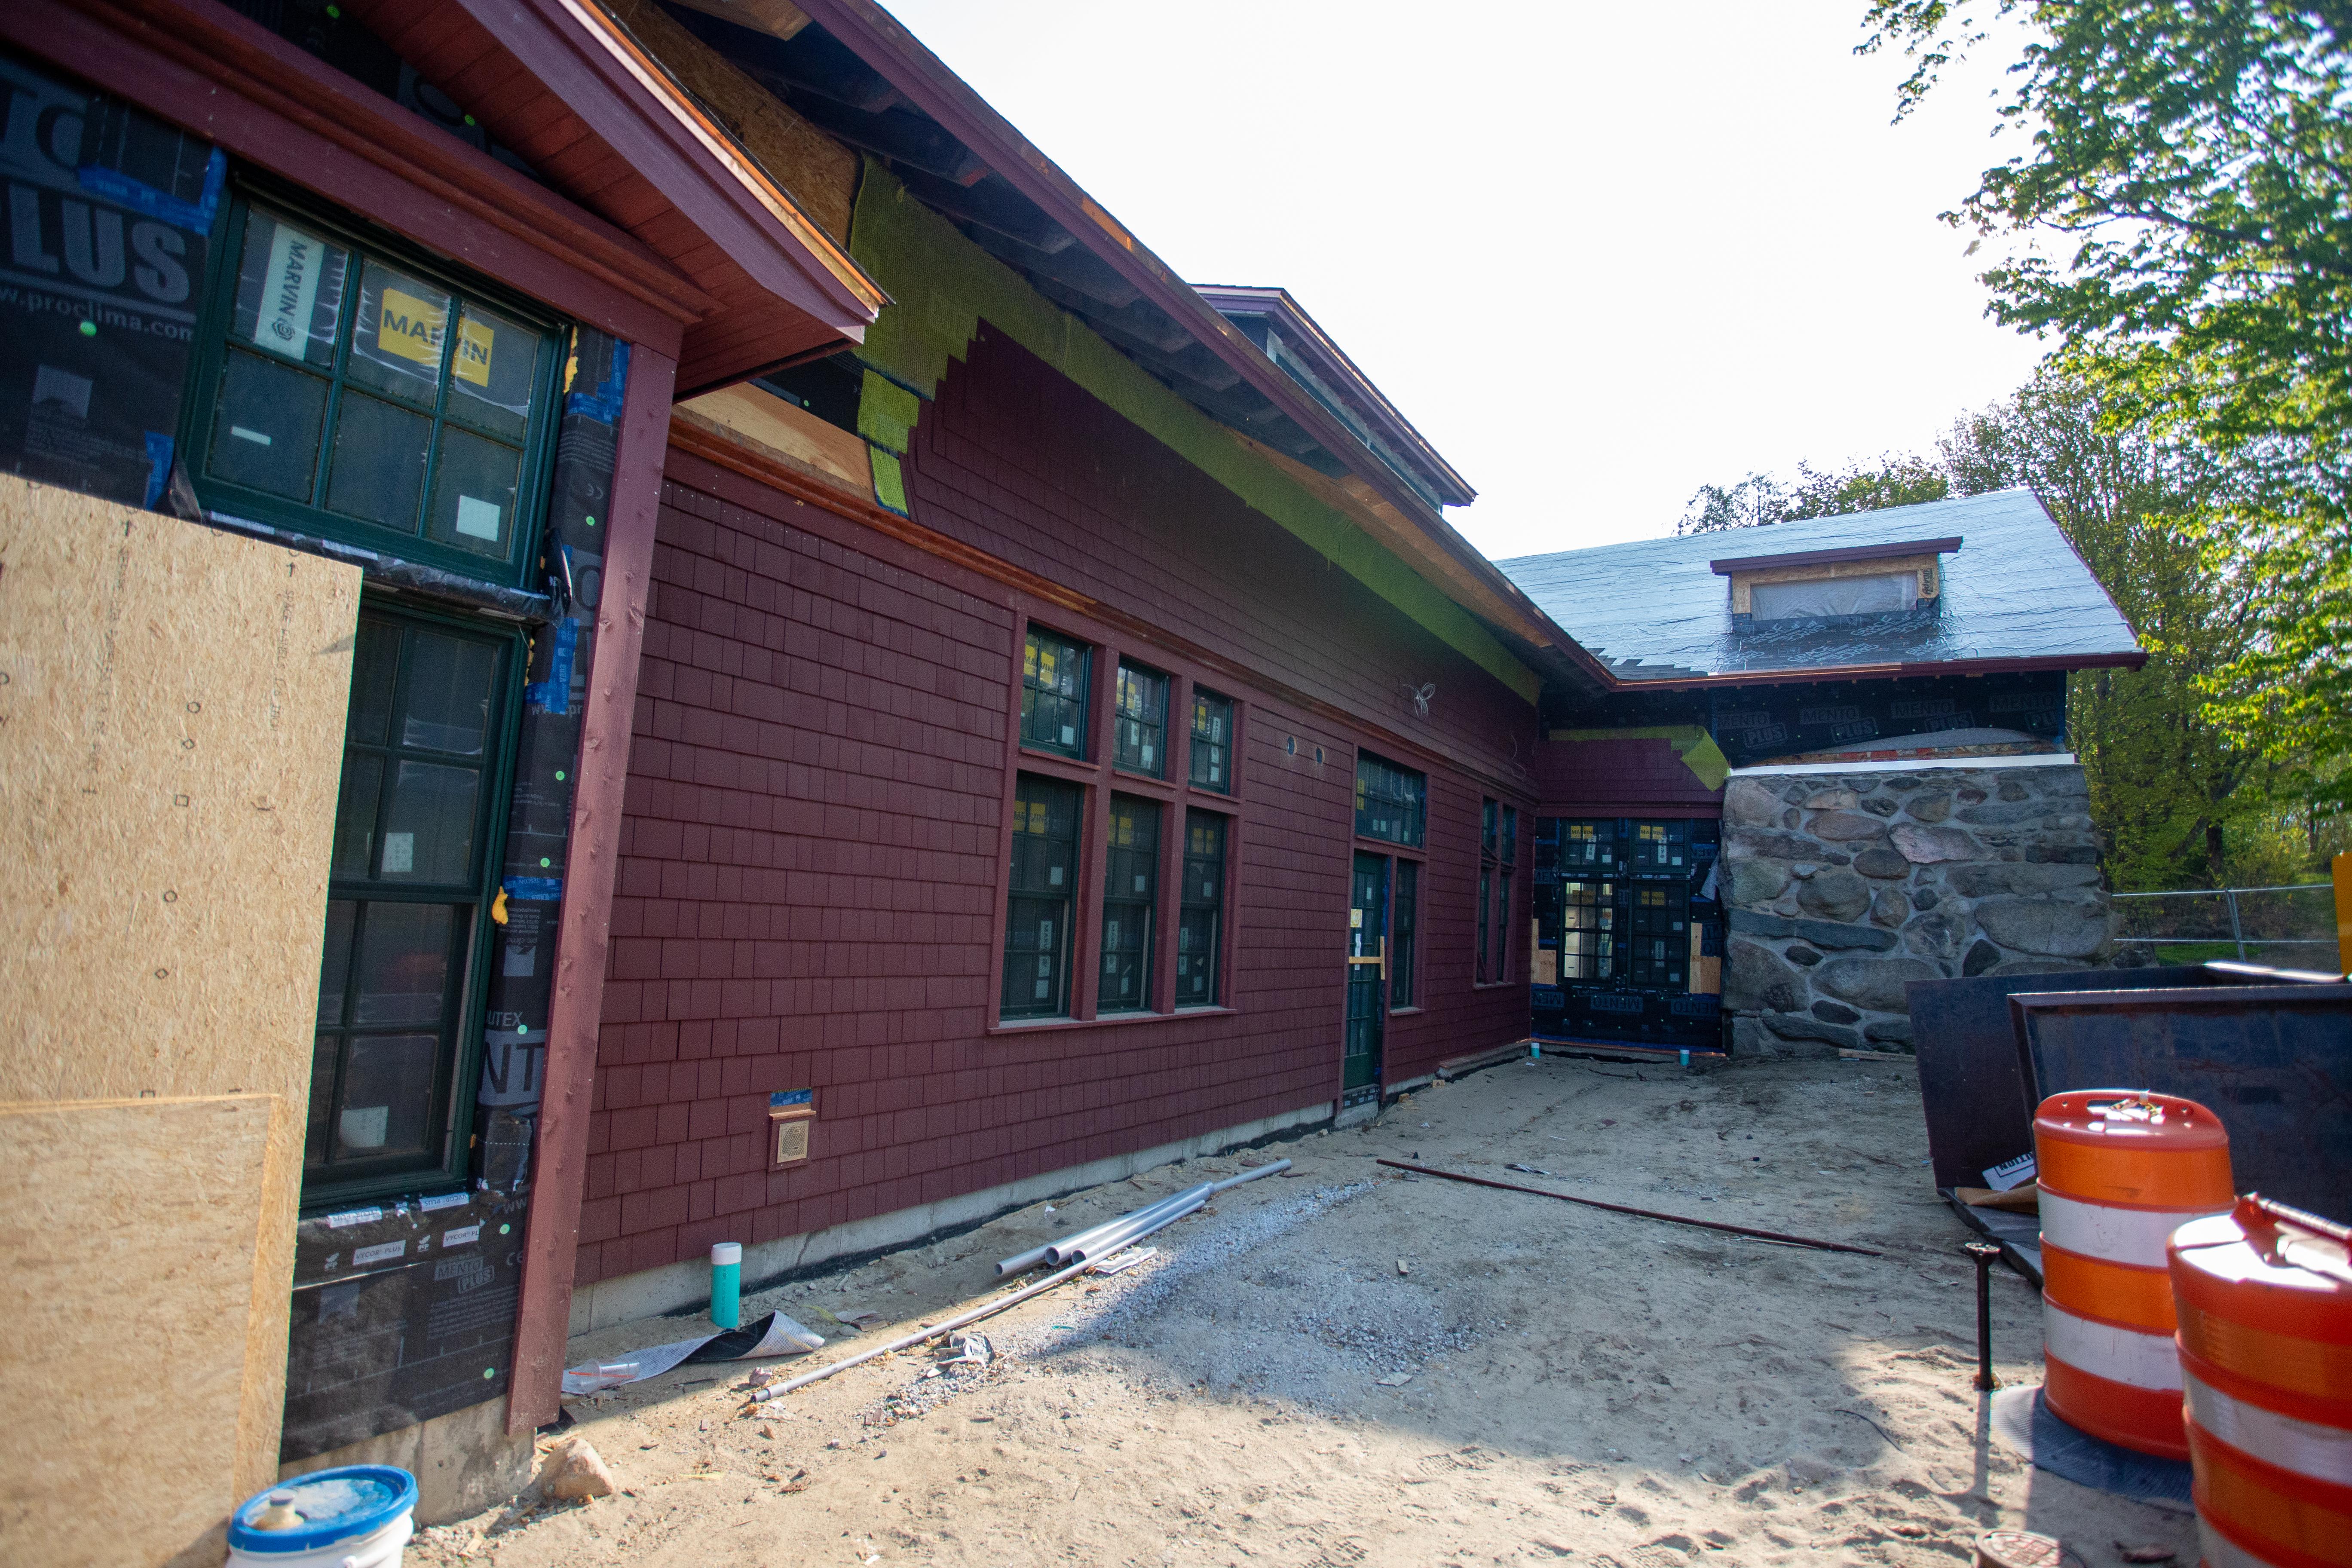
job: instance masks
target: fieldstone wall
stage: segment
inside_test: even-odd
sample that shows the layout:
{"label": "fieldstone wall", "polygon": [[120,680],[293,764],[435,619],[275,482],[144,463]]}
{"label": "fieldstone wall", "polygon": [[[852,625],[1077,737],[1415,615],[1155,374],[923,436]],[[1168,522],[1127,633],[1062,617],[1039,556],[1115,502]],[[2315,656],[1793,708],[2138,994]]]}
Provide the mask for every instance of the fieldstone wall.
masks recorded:
{"label": "fieldstone wall", "polygon": [[1910,980],[2090,968],[2113,960],[2109,897],[2099,874],[2084,772],[2075,764],[1989,767],[1958,763],[1874,773],[1778,772],[1735,776],[1725,794],[1722,864],[1728,921],[1723,996],[1737,1053],[1826,1055],[1839,1046],[1906,1051],[1913,1037],[1904,985]]}

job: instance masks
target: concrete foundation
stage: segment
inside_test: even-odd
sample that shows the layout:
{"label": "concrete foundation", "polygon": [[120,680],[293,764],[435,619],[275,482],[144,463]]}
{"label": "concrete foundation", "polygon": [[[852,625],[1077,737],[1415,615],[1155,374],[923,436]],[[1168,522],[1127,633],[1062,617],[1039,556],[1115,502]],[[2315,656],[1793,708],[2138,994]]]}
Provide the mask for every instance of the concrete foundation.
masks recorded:
{"label": "concrete foundation", "polygon": [[[908,1245],[940,1230],[977,1223],[1024,1205],[1116,1180],[1181,1159],[1208,1155],[1297,1127],[1330,1121],[1332,1102],[1320,1101],[1276,1116],[1034,1177],[810,1233],[743,1246],[742,1278],[747,1287],[836,1258]],[[709,1289],[709,1265],[695,1259],[573,1288],[569,1331],[576,1334],[708,1303]]]}
{"label": "concrete foundation", "polygon": [[281,1467],[279,1479],[325,1468],[366,1464],[395,1466],[415,1474],[420,1489],[415,1521],[421,1527],[468,1517],[512,1498],[530,1484],[536,1457],[531,1432],[510,1436],[505,1431],[508,1402],[499,1398]]}

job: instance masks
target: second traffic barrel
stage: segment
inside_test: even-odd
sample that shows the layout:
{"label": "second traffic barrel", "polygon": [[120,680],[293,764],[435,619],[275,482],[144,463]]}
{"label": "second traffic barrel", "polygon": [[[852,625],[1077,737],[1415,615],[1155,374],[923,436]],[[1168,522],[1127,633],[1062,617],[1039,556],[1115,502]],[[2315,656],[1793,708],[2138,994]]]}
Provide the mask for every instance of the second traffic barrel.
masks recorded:
{"label": "second traffic barrel", "polygon": [[2179,1318],[2179,1353],[2185,1377],[2196,1504],[2206,1568],[2285,1568],[2311,1564],[2352,1564],[2352,1230],[2251,1196],[2241,1200],[2232,1214],[2184,1226],[2169,1243],[2170,1270]]}
{"label": "second traffic barrel", "polygon": [[2042,1101],[2034,1123],[2045,1303],[2045,1403],[2053,1414],[2080,1430],[2134,1450],[2176,1459],[2189,1458],[2166,1244],[2172,1231],[2184,1223],[2228,1210],[2234,1200],[2226,1132],[2215,1113],[2193,1101],[2160,1094],[2109,1089],[2060,1093]]}

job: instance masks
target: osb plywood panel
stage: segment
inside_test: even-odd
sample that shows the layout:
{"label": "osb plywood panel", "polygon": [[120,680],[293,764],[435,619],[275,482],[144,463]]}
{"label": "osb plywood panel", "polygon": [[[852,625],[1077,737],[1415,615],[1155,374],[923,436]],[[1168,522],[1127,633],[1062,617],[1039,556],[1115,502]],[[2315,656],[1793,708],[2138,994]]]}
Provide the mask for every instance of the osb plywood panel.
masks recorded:
{"label": "osb plywood panel", "polygon": [[239,1424],[249,1336],[256,1316],[284,1318],[284,1278],[257,1269],[258,1239],[277,1143],[293,1121],[276,1095],[0,1105],[0,1384],[8,1415],[0,1424],[0,1560],[19,1568],[218,1563],[226,1514],[270,1479],[252,1479],[227,1437]]}
{"label": "osb plywood panel", "polygon": [[[857,155],[820,132],[649,0],[607,0],[606,7],[748,149],[813,220],[839,242],[847,238],[859,165]],[[756,25],[761,18],[731,16],[729,19]]]}
{"label": "osb plywood panel", "polygon": [[[260,1213],[258,1264],[276,1280],[289,1278],[302,1111],[306,1105],[333,815],[360,583],[356,568],[0,475],[0,1100],[43,1101],[243,1094],[275,1096],[288,1110]],[[238,1466],[256,1489],[273,1477],[285,1356],[286,1298],[279,1292],[256,1316],[236,1440]],[[90,1279],[92,1307],[142,1276]]]}
{"label": "osb plywood panel", "polygon": [[840,486],[863,500],[872,495],[872,476],[868,448],[861,437],[830,425],[778,396],[755,387],[738,385],[676,404],[674,416],[699,427],[715,431],[762,455],[782,459],[793,468]]}

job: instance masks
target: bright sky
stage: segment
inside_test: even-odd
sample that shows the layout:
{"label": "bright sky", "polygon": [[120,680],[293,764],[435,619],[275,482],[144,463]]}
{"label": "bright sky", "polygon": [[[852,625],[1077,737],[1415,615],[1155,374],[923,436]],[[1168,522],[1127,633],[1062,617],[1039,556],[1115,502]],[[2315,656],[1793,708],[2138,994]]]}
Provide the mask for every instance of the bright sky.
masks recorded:
{"label": "bright sky", "polygon": [[1453,521],[1495,558],[1667,534],[1699,484],[1925,447],[1958,415],[2004,395],[2029,374],[2039,347],[1988,321],[1966,234],[1937,222],[2008,144],[1987,140],[1997,68],[1951,79],[1913,121],[1889,126],[1900,58],[1853,57],[1864,0],[1488,3],[1434,7],[1375,0],[1194,0],[1182,7],[1123,0],[884,0],[897,16],[1189,281],[1286,286],[1480,493]]}

